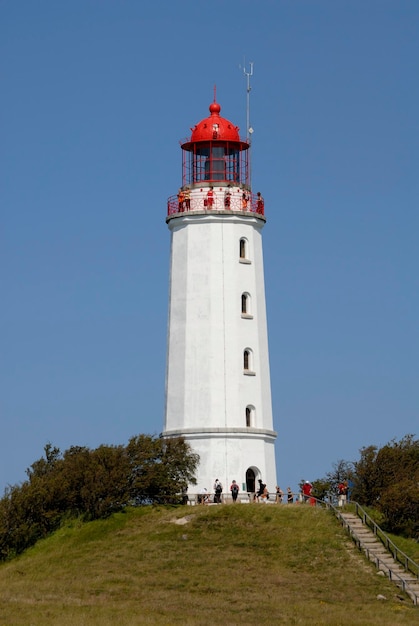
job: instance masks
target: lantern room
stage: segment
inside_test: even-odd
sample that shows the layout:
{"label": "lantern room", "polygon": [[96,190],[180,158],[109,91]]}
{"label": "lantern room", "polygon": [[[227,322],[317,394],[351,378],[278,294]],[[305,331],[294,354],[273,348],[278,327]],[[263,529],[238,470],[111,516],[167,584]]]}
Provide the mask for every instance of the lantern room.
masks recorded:
{"label": "lantern room", "polygon": [[209,107],[210,116],[201,121],[191,129],[192,133],[190,138],[181,144],[183,161],[182,168],[182,176],[183,184],[191,187],[205,183],[214,183],[218,185],[223,183],[244,186],[250,189],[249,170],[249,143],[240,139],[238,127],[228,120],[220,116],[221,106],[214,100]]}

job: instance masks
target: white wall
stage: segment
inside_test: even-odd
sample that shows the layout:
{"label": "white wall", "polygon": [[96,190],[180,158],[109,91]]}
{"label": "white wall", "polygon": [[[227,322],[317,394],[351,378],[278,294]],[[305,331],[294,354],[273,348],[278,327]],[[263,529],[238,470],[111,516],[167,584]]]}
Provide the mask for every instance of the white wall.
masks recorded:
{"label": "white wall", "polygon": [[[250,465],[256,467],[264,481],[276,479],[267,332],[261,230],[265,222],[257,217],[234,213],[212,214],[208,212],[192,215],[182,214],[169,220],[168,225],[172,232],[166,391],[166,414],[163,434],[184,434],[202,458],[198,473],[199,487],[212,488],[214,478],[224,476],[224,483],[235,479],[241,484],[244,479],[243,474]],[[252,350],[254,376],[243,375],[243,352],[246,347]],[[243,292],[250,293],[252,319],[243,319],[241,312],[241,296]],[[241,237],[247,238],[249,263],[239,262],[239,242]],[[254,430],[246,428],[245,409],[247,405],[255,406]],[[203,429],[218,429],[218,435],[207,431],[203,436]]]}

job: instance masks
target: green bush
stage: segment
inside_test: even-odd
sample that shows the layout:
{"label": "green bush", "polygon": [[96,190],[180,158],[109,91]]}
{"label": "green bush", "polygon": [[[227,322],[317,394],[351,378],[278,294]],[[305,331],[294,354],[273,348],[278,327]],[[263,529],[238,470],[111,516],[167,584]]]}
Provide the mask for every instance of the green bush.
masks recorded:
{"label": "green bush", "polygon": [[148,502],[173,498],[186,489],[188,483],[195,483],[195,473],[199,458],[182,438],[165,439],[144,435],[140,435],[130,439],[127,446],[116,446],[102,445],[93,450],[85,447],[71,447],[62,454],[59,449],[47,444],[44,449],[45,456],[34,462],[27,471],[28,480],[19,485],[8,488],[0,502],[0,560],[6,560],[18,554],[59,527],[63,519],[79,516],[87,520],[104,518],[132,503],[143,501],[146,496]]}

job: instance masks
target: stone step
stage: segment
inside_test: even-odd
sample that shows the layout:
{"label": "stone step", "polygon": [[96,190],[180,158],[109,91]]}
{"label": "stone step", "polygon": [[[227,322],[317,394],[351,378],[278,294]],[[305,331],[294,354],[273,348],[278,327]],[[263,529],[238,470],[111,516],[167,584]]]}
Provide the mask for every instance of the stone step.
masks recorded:
{"label": "stone step", "polygon": [[373,532],[368,526],[359,521],[360,522],[353,522],[351,521],[347,523],[351,523],[354,527],[361,528],[363,528],[369,531],[369,532]]}
{"label": "stone step", "polygon": [[384,564],[385,565],[389,565],[394,571],[398,571],[399,567],[400,571],[405,572],[404,568],[403,568],[397,564],[394,560],[390,559],[385,555],[383,554],[373,553],[373,551],[370,551],[371,555],[371,558],[379,558],[380,562]]}
{"label": "stone step", "polygon": [[353,531],[356,536],[361,537],[371,542],[375,542],[380,545],[383,545],[375,536],[370,533],[363,532],[359,532]]}
{"label": "stone step", "polygon": [[351,530],[355,535],[363,538],[367,538],[372,541],[375,541],[384,547],[382,543],[376,536],[361,529],[360,530],[356,529]]}
{"label": "stone step", "polygon": [[410,588],[405,590],[414,601],[414,594],[419,595],[419,581],[416,577],[412,576],[411,572],[407,572],[401,564],[393,558],[392,554],[390,553],[367,525],[363,524],[359,517],[351,513],[342,513],[342,518],[348,526],[354,539],[358,540],[362,550],[371,562],[379,560],[379,565],[378,569],[383,572],[388,577],[390,569],[394,575],[392,579],[397,586],[402,588],[404,583]]}

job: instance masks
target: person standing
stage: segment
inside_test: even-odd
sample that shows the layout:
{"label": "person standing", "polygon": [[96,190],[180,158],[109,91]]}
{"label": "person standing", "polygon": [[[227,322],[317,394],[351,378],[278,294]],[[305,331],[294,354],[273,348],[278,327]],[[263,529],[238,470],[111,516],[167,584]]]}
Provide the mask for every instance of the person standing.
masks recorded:
{"label": "person standing", "polygon": [[266,484],[263,483],[261,479],[258,479],[259,485],[259,487],[256,493],[255,492],[254,500],[257,502],[259,502],[259,498],[264,496],[264,491],[266,488]]}
{"label": "person standing", "polygon": [[292,504],[294,501],[293,493],[290,487],[287,487],[287,502],[288,504]]}
{"label": "person standing", "polygon": [[230,185],[228,185],[227,189],[224,196],[224,208],[226,209],[230,209],[231,207],[231,196]]}
{"label": "person standing", "polygon": [[184,210],[184,199],[185,197],[182,188],[180,188],[177,195],[178,201],[178,210],[179,212],[183,212]]}
{"label": "person standing", "polygon": [[282,503],[282,500],[284,493],[280,487],[278,486],[276,486],[276,497],[275,502],[278,503]]}
{"label": "person standing", "polygon": [[207,201],[207,209],[212,209],[213,207],[214,199],[214,195],[213,186],[210,186],[209,190],[208,190],[206,199]]}
{"label": "person standing", "polygon": [[343,481],[338,484],[338,505],[339,507],[343,507],[346,503],[348,490],[346,481]]}
{"label": "person standing", "polygon": [[259,214],[263,215],[264,213],[264,200],[261,194],[261,192],[257,192],[256,211]]}
{"label": "person standing", "polygon": [[248,200],[248,198],[245,192],[243,192],[242,197],[242,210],[247,210]]}
{"label": "person standing", "polygon": [[239,487],[235,480],[233,480],[231,485],[230,488],[231,493],[233,502],[236,502],[237,500],[238,495],[239,491]]}
{"label": "person standing", "polygon": [[190,210],[191,192],[189,187],[186,187],[184,194],[184,202],[186,211],[188,211]]}
{"label": "person standing", "polygon": [[217,479],[215,480],[214,487],[214,502],[217,503],[221,503],[221,499],[223,488],[221,482]]}
{"label": "person standing", "polygon": [[309,481],[305,481],[302,488],[303,498],[304,502],[307,502],[312,492],[312,486],[310,482]]}

